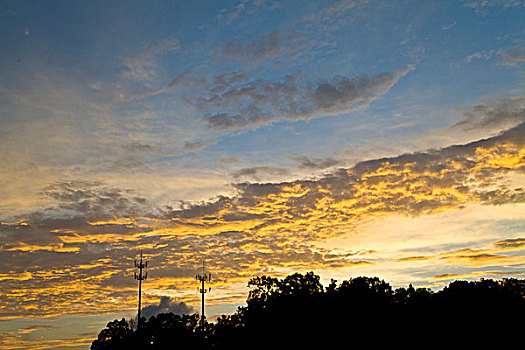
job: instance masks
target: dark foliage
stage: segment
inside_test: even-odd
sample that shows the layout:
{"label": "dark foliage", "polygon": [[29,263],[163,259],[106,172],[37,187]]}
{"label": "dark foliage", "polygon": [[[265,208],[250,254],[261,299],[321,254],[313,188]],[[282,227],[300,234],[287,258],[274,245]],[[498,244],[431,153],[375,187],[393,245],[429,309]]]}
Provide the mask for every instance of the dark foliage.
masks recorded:
{"label": "dark foliage", "polygon": [[506,344],[518,344],[525,325],[523,319],[525,308],[525,280],[505,279],[497,281],[484,279],[476,282],[456,281],[437,293],[425,288],[401,288],[393,290],[389,284],[377,278],[359,277],[344,281],[338,285],[334,279],[326,289],[321,284],[318,276],[311,272],[304,275],[297,273],[280,280],[266,276],[253,278],[249,283],[250,291],[245,308],[241,306],[235,314],[220,316],[214,324],[200,320],[198,315],[188,315],[160,314],[142,322],[140,328],[134,331],[124,319],[111,321],[92,344],[91,350],[114,349],[163,349],[186,348],[199,349],[292,348],[323,349],[342,345],[365,346],[374,348],[378,345],[398,345],[427,347],[438,344],[472,345],[496,341],[501,345]]}

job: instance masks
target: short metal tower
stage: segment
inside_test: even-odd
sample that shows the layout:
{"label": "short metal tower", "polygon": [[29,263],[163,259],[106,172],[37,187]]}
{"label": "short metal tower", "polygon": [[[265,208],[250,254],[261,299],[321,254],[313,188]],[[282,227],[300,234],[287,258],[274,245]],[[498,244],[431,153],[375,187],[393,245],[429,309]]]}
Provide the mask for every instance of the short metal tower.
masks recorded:
{"label": "short metal tower", "polygon": [[205,282],[211,282],[211,273],[207,274],[205,272],[204,266],[204,262],[203,260],[202,273],[203,274],[197,274],[195,278],[201,282],[201,286],[199,290],[199,291],[202,295],[202,304],[201,319],[204,320],[205,314],[204,315],[205,297],[205,293],[210,292],[211,288],[206,289],[205,286]]}
{"label": "short metal tower", "polygon": [[147,272],[143,273],[143,269],[147,267],[148,265],[148,261],[146,260],[143,261],[142,254],[142,250],[140,253],[140,261],[135,260],[134,262],[135,268],[139,269],[138,275],[136,271],[134,274],[134,278],[139,281],[138,303],[138,310],[137,329],[138,329],[140,325],[141,315],[141,291],[142,281],[147,279]]}

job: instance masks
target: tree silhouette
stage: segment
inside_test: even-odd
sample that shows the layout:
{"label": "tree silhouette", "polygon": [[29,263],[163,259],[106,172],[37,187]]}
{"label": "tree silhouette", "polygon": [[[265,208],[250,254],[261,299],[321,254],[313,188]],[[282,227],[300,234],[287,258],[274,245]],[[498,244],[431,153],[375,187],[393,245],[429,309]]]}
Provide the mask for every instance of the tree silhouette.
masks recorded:
{"label": "tree silhouette", "polygon": [[97,340],[93,341],[91,348],[93,350],[127,349],[130,344],[130,341],[133,334],[133,330],[126,320],[124,318],[121,320],[115,320],[108,323],[105,329],[100,332],[98,336]]}
{"label": "tree silhouette", "polygon": [[514,345],[519,343],[519,335],[523,330],[522,316],[525,309],[525,280],[513,279],[494,280],[484,279],[475,282],[457,281],[451,283],[441,291],[434,292],[429,289],[412,287],[393,289],[388,283],[376,277],[357,277],[338,283],[334,280],[324,289],[318,276],[311,272],[305,274],[296,273],[281,279],[265,276],[252,278],[248,284],[250,290],[245,306],[239,308],[235,314],[219,316],[215,323],[200,322],[199,315],[189,315],[159,314],[141,322],[141,327],[134,331],[124,319],[111,321],[92,344],[91,350],[124,349],[160,349],[187,348],[210,349],[281,348],[285,347],[310,349],[346,346],[356,347],[363,346],[369,347],[418,344],[425,347],[435,339],[457,339],[469,348],[488,335],[497,338],[500,344]]}

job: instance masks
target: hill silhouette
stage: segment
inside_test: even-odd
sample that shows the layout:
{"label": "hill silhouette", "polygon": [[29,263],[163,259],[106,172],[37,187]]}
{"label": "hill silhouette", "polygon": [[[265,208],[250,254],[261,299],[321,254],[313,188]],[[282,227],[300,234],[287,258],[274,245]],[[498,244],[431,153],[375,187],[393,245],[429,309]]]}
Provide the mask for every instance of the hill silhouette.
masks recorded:
{"label": "hill silhouette", "polygon": [[287,348],[300,349],[351,348],[365,346],[375,348],[380,345],[400,345],[410,347],[452,343],[470,345],[496,341],[500,344],[519,344],[524,327],[525,295],[525,279],[505,279],[499,280],[483,279],[474,282],[456,281],[437,292],[424,288],[399,288],[394,290],[388,283],[376,277],[357,277],[338,283],[334,280],[325,288],[320,282],[320,277],[310,272],[305,274],[296,273],[281,279],[265,276],[253,278],[249,282],[250,290],[245,307],[239,307],[236,313],[219,317],[215,323],[210,323],[196,315],[176,315],[172,313],[159,314],[141,322],[140,327],[135,331],[126,319],[110,321],[91,346],[92,350],[139,349],[174,349],[178,348],[205,349]]}

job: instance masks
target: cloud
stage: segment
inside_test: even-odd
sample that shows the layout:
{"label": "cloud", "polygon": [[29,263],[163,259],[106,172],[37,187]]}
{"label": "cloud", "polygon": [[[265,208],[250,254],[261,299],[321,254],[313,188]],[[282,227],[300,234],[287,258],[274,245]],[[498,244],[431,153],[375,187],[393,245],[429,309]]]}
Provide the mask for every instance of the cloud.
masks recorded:
{"label": "cloud", "polygon": [[452,128],[460,128],[467,131],[476,129],[487,130],[493,130],[496,128],[502,129],[518,125],[519,124],[525,122],[525,95],[503,95],[486,104],[460,108],[455,110],[463,116],[463,120],[453,125]]}
{"label": "cloud", "polygon": [[38,330],[47,329],[52,329],[56,328],[55,326],[51,325],[43,325],[39,324],[41,325],[33,325],[23,328],[17,329],[11,332],[18,335],[31,333]]}
{"label": "cloud", "polygon": [[506,59],[506,62],[504,62],[504,65],[513,66],[518,66],[516,65],[525,63],[525,48],[523,47],[516,47],[516,48],[509,50],[500,50],[499,49],[498,54],[502,56]]}
{"label": "cloud", "polygon": [[482,60],[486,61],[493,57],[493,56],[496,52],[495,50],[491,50],[487,53],[488,52],[476,52],[470,55],[466,58],[467,62],[470,63],[475,59]]}
{"label": "cloud", "polygon": [[179,42],[177,38],[168,38],[156,44],[151,45],[144,50],[141,54],[133,57],[124,59],[122,63],[124,69],[121,74],[121,77],[128,80],[136,82],[144,82],[151,81],[157,77],[157,72],[158,68],[156,59],[160,55],[166,55],[171,52],[178,50],[180,47]]}
{"label": "cloud", "polygon": [[299,169],[309,169],[320,170],[342,165],[344,161],[334,159],[329,157],[327,158],[318,158],[312,159],[306,156],[290,156],[288,158],[299,163]]}
{"label": "cloud", "polygon": [[497,242],[494,243],[495,246],[501,248],[510,248],[512,249],[525,247],[525,238],[517,238],[515,239],[510,239],[504,240]]}
{"label": "cloud", "polygon": [[264,80],[260,79],[250,80],[242,73],[234,73],[215,77],[206,90],[200,97],[191,101],[194,107],[200,112],[202,120],[209,129],[220,131],[245,129],[283,120],[293,121],[298,120],[307,120],[323,116],[339,115],[367,107],[373,101],[378,97],[388,92],[393,85],[402,77],[415,68],[412,64],[407,67],[391,72],[356,76],[352,78],[336,75],[331,78],[312,81],[306,73],[296,73],[284,76],[276,80]]}
{"label": "cloud", "polygon": [[408,262],[421,261],[425,261],[431,259],[431,257],[425,256],[409,256],[411,257],[406,257],[397,259],[396,262]]}
{"label": "cloud", "polygon": [[455,27],[456,27],[457,23],[456,19],[455,21],[454,19],[453,21],[446,24],[444,24],[441,26],[441,30],[445,30],[443,31],[449,30]]}
{"label": "cloud", "polygon": [[194,73],[190,71],[186,71],[178,75],[174,78],[172,80],[169,84],[162,88],[158,89],[145,93],[138,94],[132,97],[134,98],[144,98],[151,97],[171,91],[179,89],[183,84],[188,82],[193,74]]}
{"label": "cloud", "polygon": [[519,276],[525,274],[525,270],[520,270],[498,271],[490,270],[486,271],[482,270],[483,271],[476,271],[468,273],[450,273],[437,275],[432,277],[433,280],[453,280],[469,278],[486,278],[490,276],[494,276],[498,278],[510,276]]}
{"label": "cloud", "polygon": [[[140,97],[152,96],[172,90],[177,86],[185,86],[176,93],[181,95],[181,100],[193,107],[201,121],[209,130],[222,131],[233,131],[254,128],[280,121],[308,120],[319,117],[340,115],[365,108],[377,98],[385,94],[404,76],[414,69],[414,64],[391,72],[358,75],[352,78],[340,75],[327,78],[313,80],[305,72],[297,72],[270,80],[258,78],[253,79],[243,72],[228,72],[205,79],[197,77],[188,72],[182,73],[167,87],[140,95]],[[191,143],[186,146],[191,148]]]}
{"label": "cloud", "polygon": [[313,26],[314,30],[334,31],[345,25],[353,23],[359,16],[347,15],[351,11],[355,13],[368,5],[369,0],[341,0],[335,2],[315,13],[303,17],[303,21],[307,27]]}
{"label": "cloud", "polygon": [[523,2],[520,0],[477,0],[475,1],[471,1],[464,4],[463,7],[470,8],[474,10],[478,15],[483,15],[487,14],[488,8],[496,6],[502,6],[505,10],[510,8],[522,6]]}
{"label": "cloud", "polygon": [[224,21],[228,24],[235,20],[240,16],[246,14],[252,15],[256,13],[261,10],[274,10],[280,8],[280,2],[273,0],[242,0],[232,9],[222,9],[217,16],[220,21]]}
{"label": "cloud", "polygon": [[275,59],[286,60],[288,64],[292,64],[303,56],[314,56],[320,48],[328,46],[328,42],[316,39],[307,33],[304,28],[292,27],[285,31],[274,31],[267,33],[261,34],[250,40],[235,39],[227,42],[221,47],[214,50],[213,55],[219,58],[225,58],[231,60],[243,60],[251,64],[265,62]]}
{"label": "cloud", "polygon": [[[0,345],[4,349],[8,349],[41,350],[74,347],[88,347],[96,336],[96,332],[92,332],[66,338],[58,339],[47,339],[41,336],[39,338],[36,342],[34,338],[29,337],[24,333],[19,334],[17,331],[23,331],[23,329],[5,332],[5,336],[0,337]],[[48,330],[45,325],[35,330]]]}
{"label": "cloud", "polygon": [[222,56],[233,59],[241,59],[257,61],[261,61],[270,57],[274,57],[280,55],[286,47],[283,41],[283,35],[278,31],[272,31],[274,32],[262,34],[256,37],[255,40],[248,44],[244,44],[237,40],[233,40],[226,43],[222,49]]}
{"label": "cloud", "polygon": [[143,143],[137,141],[133,141],[131,142],[123,143],[122,148],[130,152],[137,153],[149,152],[154,151],[155,147],[149,144]]}
{"label": "cloud", "polygon": [[255,179],[259,179],[262,174],[273,176],[271,177],[288,175],[289,171],[285,168],[281,168],[262,166],[257,166],[259,167],[244,168],[234,172],[232,174],[233,177],[238,180],[239,178],[246,177]]}
{"label": "cloud", "polygon": [[141,316],[147,319],[158,314],[163,313],[172,313],[180,315],[186,314],[190,314],[194,312],[193,308],[182,301],[178,302],[174,299],[167,296],[161,296],[160,300],[158,305],[154,304],[150,305],[141,309]]}
{"label": "cloud", "polygon": [[239,159],[235,157],[223,157],[218,160],[218,162],[224,164],[235,164],[241,162],[240,159]]}
{"label": "cloud", "polygon": [[488,263],[489,265],[495,263],[496,260],[507,260],[508,257],[496,254],[484,253],[479,253],[470,251],[466,251],[467,254],[460,254],[449,256],[444,256],[439,259],[448,260],[454,263],[465,262],[471,264],[482,264],[484,265]]}
{"label": "cloud", "polygon": [[[251,63],[257,63],[278,58],[287,60],[286,64],[294,64],[303,57],[312,57],[317,55],[321,48],[336,45],[324,39],[328,33],[338,29],[344,25],[348,25],[354,21],[357,16],[347,16],[347,11],[356,11],[367,5],[367,1],[353,1],[343,0],[331,4],[314,13],[303,17],[301,21],[290,24],[285,30],[276,30],[260,34],[253,38],[247,38],[243,36],[230,41],[213,51],[214,56],[237,60],[244,60]],[[223,19],[228,16],[229,21],[245,11],[250,2],[244,2],[237,7],[237,11],[233,13],[223,9],[219,17]],[[278,8],[274,4],[271,8]],[[318,35],[322,32],[326,35]],[[264,2],[259,1],[262,6]]]}
{"label": "cloud", "polygon": [[197,140],[198,141],[187,141],[184,143],[183,150],[185,152],[192,152],[200,150],[207,146],[207,144],[201,141]]}
{"label": "cloud", "polygon": [[[304,218],[304,228],[297,224],[291,231],[324,232],[323,220],[331,220],[331,227],[347,221],[355,222],[368,217],[397,213],[416,216],[464,206],[471,202],[490,204],[523,202],[522,189],[503,186],[496,187],[504,174],[514,170],[519,171],[525,164],[523,160],[523,135],[525,123],[496,137],[464,145],[362,162],[349,169],[340,169],[315,180],[301,180],[279,183],[256,183],[235,185],[240,194],[236,198],[222,197],[211,203],[196,204],[180,212],[172,212],[175,217],[191,212],[215,216],[229,208],[227,212],[259,213],[268,218],[275,216],[279,217]],[[273,169],[255,167],[239,171],[236,175],[253,175],[260,171],[276,171]]]}
{"label": "cloud", "polygon": [[[520,238],[510,239],[493,242],[490,247],[483,249],[466,249],[454,250],[437,254],[424,256],[410,256],[397,259],[396,262],[405,263],[425,261],[442,262],[453,265],[474,266],[491,266],[495,264],[502,266],[511,266],[524,263],[525,261],[523,256],[516,256],[501,254],[510,251],[523,249],[525,245],[525,239]],[[451,278],[453,275],[446,274],[434,277],[438,279]]]}
{"label": "cloud", "polygon": [[144,164],[143,162],[133,157],[129,157],[115,161],[114,166],[117,168],[129,170],[127,169],[135,169],[140,168],[145,165]]}
{"label": "cloud", "polygon": [[60,210],[64,210],[73,211],[77,213],[82,213],[92,220],[102,220],[116,217],[124,213],[127,215],[139,215],[149,208],[146,200],[136,195],[130,190],[107,187],[103,183],[94,181],[66,181],[52,184],[44,188],[41,193],[58,201]]}

